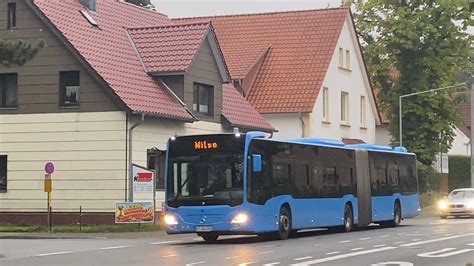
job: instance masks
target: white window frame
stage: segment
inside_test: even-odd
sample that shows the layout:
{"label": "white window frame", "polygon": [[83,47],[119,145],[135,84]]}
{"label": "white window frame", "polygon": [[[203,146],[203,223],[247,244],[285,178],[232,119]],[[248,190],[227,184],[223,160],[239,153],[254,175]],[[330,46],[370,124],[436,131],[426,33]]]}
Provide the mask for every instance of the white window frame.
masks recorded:
{"label": "white window frame", "polygon": [[351,63],[350,56],[350,50],[346,49],[348,50],[345,50],[345,68],[349,70],[351,69],[350,64]]}
{"label": "white window frame", "polygon": [[361,95],[360,98],[360,123],[361,127],[365,127],[366,125],[366,102],[365,98],[367,98],[363,95]]}
{"label": "white window frame", "polygon": [[339,66],[340,68],[344,68],[344,49],[341,47],[339,47]]}
{"label": "white window frame", "polygon": [[341,120],[341,124],[345,125],[349,125],[349,93],[345,91],[341,91],[341,100],[340,98],[341,108],[340,107],[341,113],[340,118]]}

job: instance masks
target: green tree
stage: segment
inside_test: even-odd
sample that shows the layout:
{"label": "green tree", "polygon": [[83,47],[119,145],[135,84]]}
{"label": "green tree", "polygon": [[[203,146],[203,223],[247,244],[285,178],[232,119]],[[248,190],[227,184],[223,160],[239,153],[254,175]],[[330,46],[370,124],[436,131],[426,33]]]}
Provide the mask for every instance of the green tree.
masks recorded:
{"label": "green tree", "polygon": [[150,0],[126,0],[126,2],[133,4],[150,9],[155,9],[154,5],[152,4]]}
{"label": "green tree", "polygon": [[0,65],[7,66],[13,66],[11,65],[21,66],[32,59],[44,46],[44,41],[40,41],[39,43],[35,44],[28,43],[22,40],[10,41],[4,41],[0,40]]}
{"label": "green tree", "polygon": [[[468,35],[466,31],[469,22],[470,10],[467,0],[369,0],[364,3],[357,4],[355,18],[372,84],[380,90],[380,99],[382,110],[387,113],[390,120],[390,130],[393,144],[399,144],[399,107],[398,100],[400,95],[447,86],[455,84],[460,70],[473,69],[469,59]],[[419,161],[430,166],[436,152],[447,152],[455,136],[453,130],[459,120],[455,107],[458,100],[452,97],[452,90],[444,90],[433,93],[410,97],[403,100],[403,144],[411,151],[417,153]]]}

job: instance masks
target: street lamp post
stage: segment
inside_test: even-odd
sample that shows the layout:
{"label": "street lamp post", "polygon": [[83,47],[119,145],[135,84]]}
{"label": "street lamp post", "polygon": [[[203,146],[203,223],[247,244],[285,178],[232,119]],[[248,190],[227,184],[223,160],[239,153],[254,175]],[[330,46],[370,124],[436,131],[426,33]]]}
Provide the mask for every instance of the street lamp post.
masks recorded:
{"label": "street lamp post", "polygon": [[466,84],[464,83],[460,83],[462,84],[457,84],[445,87],[433,89],[428,90],[419,92],[412,93],[399,96],[399,141],[400,145],[398,146],[403,146],[403,142],[402,137],[403,139],[402,132],[402,99],[408,97],[416,95],[424,94],[446,89],[461,86]]}

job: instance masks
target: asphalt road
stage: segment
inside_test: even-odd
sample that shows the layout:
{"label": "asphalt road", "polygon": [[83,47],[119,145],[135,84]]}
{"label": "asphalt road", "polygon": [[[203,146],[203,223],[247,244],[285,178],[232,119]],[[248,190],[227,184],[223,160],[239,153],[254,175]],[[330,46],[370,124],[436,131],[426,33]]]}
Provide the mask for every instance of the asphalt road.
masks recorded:
{"label": "asphalt road", "polygon": [[223,237],[214,244],[207,244],[195,235],[180,235],[174,236],[162,235],[119,238],[67,239],[0,239],[0,265],[152,265],[352,265],[464,265],[474,262],[474,219],[457,219],[441,220],[436,217],[406,219],[399,228],[382,228],[372,226],[349,233],[331,233],[325,230],[299,233],[298,237],[283,241],[263,241],[256,237],[248,236],[231,236]]}

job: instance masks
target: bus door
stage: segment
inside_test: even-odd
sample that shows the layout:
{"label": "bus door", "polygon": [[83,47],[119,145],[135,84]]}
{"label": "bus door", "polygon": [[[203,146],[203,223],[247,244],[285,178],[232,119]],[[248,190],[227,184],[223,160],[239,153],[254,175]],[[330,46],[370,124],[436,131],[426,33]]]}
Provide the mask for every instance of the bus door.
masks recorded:
{"label": "bus door", "polygon": [[356,171],[357,184],[358,206],[358,226],[362,226],[370,224],[372,221],[371,191],[370,184],[370,179],[368,159],[368,151],[363,149],[357,149],[355,153]]}

